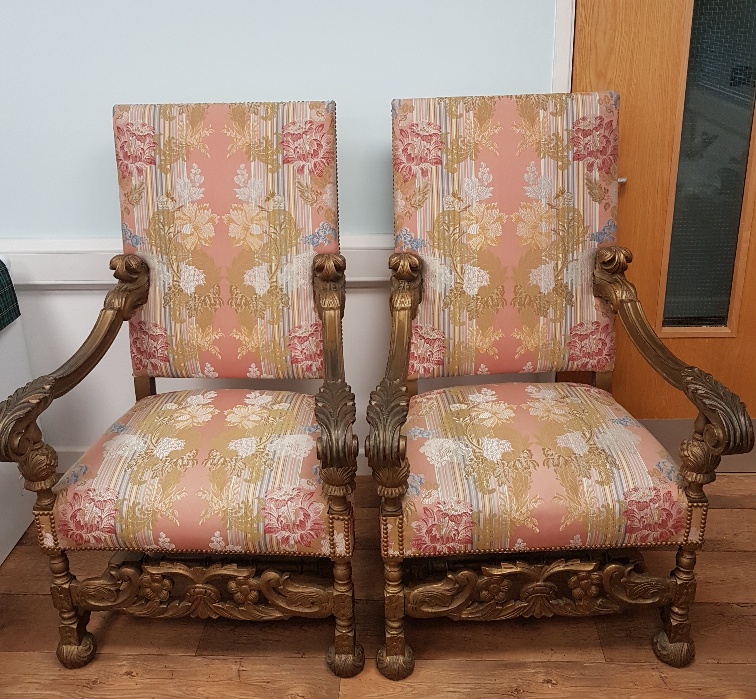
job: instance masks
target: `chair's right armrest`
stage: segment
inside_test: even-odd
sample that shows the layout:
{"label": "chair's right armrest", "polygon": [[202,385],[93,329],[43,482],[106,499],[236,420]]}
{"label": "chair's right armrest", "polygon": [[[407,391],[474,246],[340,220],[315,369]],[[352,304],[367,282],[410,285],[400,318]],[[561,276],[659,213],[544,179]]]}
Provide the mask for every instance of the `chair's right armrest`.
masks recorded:
{"label": "chair's right armrest", "polygon": [[408,251],[392,254],[388,265],[392,271],[390,304],[392,323],[388,362],[384,378],[371,395],[367,411],[367,420],[371,428],[365,443],[366,454],[377,485],[378,494],[383,497],[386,505],[392,504],[399,508],[398,500],[408,489],[409,465],[405,457],[406,438],[400,434],[408,414],[410,394],[407,379],[412,322],[422,298],[422,259],[416,254]]}
{"label": "chair's right armrest", "polygon": [[15,392],[0,405],[0,461],[15,461],[25,480],[25,489],[41,494],[48,491],[57,480],[57,456],[53,448],[43,442],[37,419],[53,400],[65,394],[78,384],[99,362],[114,340],[123,322],[131,318],[138,309],[146,303],[149,286],[149,270],[146,263],[138,255],[117,255],[109,262],[118,283],[107,295],[94,327],[85,341],[73,356],[54,372],[37,378]]}

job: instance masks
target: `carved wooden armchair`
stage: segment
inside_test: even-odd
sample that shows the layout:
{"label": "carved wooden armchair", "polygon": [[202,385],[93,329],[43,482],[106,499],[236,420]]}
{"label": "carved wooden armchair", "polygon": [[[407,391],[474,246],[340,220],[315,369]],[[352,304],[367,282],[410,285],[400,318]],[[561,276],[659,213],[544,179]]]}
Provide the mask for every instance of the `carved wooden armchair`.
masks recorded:
{"label": "carved wooden armchair", "polygon": [[[335,616],[336,636],[326,658],[331,671],[343,677],[358,673],[365,657],[355,638],[352,573],[353,515],[350,500],[356,468],[355,407],[353,394],[344,379],[341,326],[344,304],[344,259],[339,253],[337,226],[335,104],[331,102],[129,105],[114,108],[115,145],[120,189],[124,251],[110,262],[119,284],[108,294],[92,333],[74,357],[53,373],[36,379],[0,405],[0,459],[17,461],[27,489],[36,492],[35,520],[41,546],[50,559],[53,602],[60,615],[59,661],[70,669],[90,662],[96,643],[86,629],[91,610],[119,609],[138,616],[189,616],[258,620]],[[43,440],[36,420],[46,407],[81,381],[104,355],[124,321],[128,320],[137,400],[64,476],[56,473],[57,455]],[[279,390],[185,390],[156,394],[155,377],[324,379],[317,396]],[[77,580],[70,571],[66,550],[105,549],[117,552],[99,578]]]}
{"label": "carved wooden armchair", "polygon": [[[379,670],[393,680],[412,673],[414,657],[404,638],[404,616],[478,620],[605,614],[636,605],[661,607],[663,626],[652,642],[656,655],[667,664],[684,667],[695,655],[688,614],[695,592],[694,563],[703,538],[708,503],[702,487],[713,480],[721,456],[753,448],[753,425],[740,400],[706,373],[679,360],[662,345],[644,316],[633,286],[624,277],[631,252],[614,246],[617,193],[617,95],[607,93],[399,100],[392,103],[396,250],[390,259],[392,328],[387,374],[372,395],[367,414],[371,429],[366,449],[381,498],[381,543],[385,574],[385,645],[378,653]],[[614,358],[613,319],[618,313],[638,350],[667,381],[685,393],[699,411],[691,437],[681,445],[682,468],[608,393]],[[676,566],[668,578],[646,574],[638,549],[676,547]],[[480,376],[480,383],[417,393],[417,377]],[[559,383],[487,383],[486,374],[558,372]],[[591,386],[576,382],[591,376]]]}

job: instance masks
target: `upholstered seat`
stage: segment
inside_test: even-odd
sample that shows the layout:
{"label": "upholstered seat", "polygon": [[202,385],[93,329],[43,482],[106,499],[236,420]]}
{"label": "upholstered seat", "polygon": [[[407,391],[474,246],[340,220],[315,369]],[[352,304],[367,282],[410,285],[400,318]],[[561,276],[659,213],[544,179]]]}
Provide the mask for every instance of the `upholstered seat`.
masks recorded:
{"label": "upholstered seat", "polygon": [[413,468],[404,502],[404,556],[427,556],[511,551],[597,549],[618,547],[678,545],[684,540],[687,507],[678,467],[663,447],[604,390],[575,383],[543,384],[503,383],[441,389],[413,397],[402,433],[407,436],[407,457]]}
{"label": "upholstered seat", "polygon": [[[165,393],[143,399],[110,427],[56,485],[57,499],[52,518],[53,526],[42,542],[54,548],[148,550],[178,552],[331,555],[328,531],[328,503],[322,492],[315,446],[320,433],[314,414],[314,397],[290,392],[227,390],[211,391],[194,390]],[[340,555],[346,554],[344,531],[336,533]]]}

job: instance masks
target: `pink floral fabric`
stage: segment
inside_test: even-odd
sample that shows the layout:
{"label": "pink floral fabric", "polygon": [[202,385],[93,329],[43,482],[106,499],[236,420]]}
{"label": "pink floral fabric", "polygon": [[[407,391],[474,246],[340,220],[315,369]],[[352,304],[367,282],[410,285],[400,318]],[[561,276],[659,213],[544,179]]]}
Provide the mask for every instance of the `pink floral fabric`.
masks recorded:
{"label": "pink floral fabric", "polygon": [[321,378],[323,369],[321,330],[313,300],[312,265],[316,252],[338,252],[335,110],[334,102],[120,105],[114,108],[114,131],[121,209],[124,252],[140,254],[151,269],[150,299],[130,323],[132,364],[135,375],[181,377]]}
{"label": "pink floral fabric", "polygon": [[412,471],[404,500],[404,556],[430,556],[485,552],[673,545],[685,542],[687,505],[678,466],[662,446],[607,393],[593,387],[568,383],[546,384],[505,383],[443,389],[421,394],[411,400],[408,419],[401,432],[407,437],[407,456]]}
{"label": "pink floral fabric", "polygon": [[396,251],[415,251],[424,261],[424,293],[411,340],[409,377],[574,370],[610,371],[614,362],[613,315],[592,294],[592,273],[596,250],[616,239],[618,96],[612,93],[404,99],[393,101],[393,154]]}
{"label": "pink floral fabric", "polygon": [[[322,494],[316,448],[319,432],[314,415],[313,396],[281,391],[250,391],[231,389],[218,391],[194,390],[164,393],[141,400],[108,430],[61,479],[56,488],[57,498],[53,516],[55,537],[45,536],[45,546],[67,549],[118,549],[220,553],[241,552],[330,556],[327,499]],[[347,553],[345,541],[334,541],[337,554]]]}

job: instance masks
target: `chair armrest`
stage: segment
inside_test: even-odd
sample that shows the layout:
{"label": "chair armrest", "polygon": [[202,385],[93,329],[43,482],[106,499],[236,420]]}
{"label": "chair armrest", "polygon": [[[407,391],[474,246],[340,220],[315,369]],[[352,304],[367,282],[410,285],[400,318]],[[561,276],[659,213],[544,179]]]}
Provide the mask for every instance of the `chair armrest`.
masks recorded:
{"label": "chair armrest", "polygon": [[36,420],[54,399],[67,393],[92,371],[113,342],[123,321],[128,320],[146,302],[149,286],[149,270],[145,262],[136,255],[116,255],[109,264],[119,283],[108,293],[93,329],[76,353],[56,371],[37,378],[15,392],[0,405],[0,460],[14,461],[18,464],[28,490],[39,492],[51,488],[56,481],[57,456],[54,450],[43,442]]}
{"label": "chair armrest", "polygon": [[615,246],[598,250],[594,271],[594,293],[608,302],[614,312],[618,314],[632,341],[646,361],[670,384],[684,393],[699,412],[693,437],[682,444],[683,475],[695,492],[700,492],[703,485],[715,479],[715,471],[722,455],[749,452],[754,446],[753,423],[739,397],[721,384],[707,372],[683,362],[666,347],[653,330],[644,313],[633,284],[626,279],[624,273],[632,259],[632,253],[626,248]]}
{"label": "chair armrest", "polygon": [[392,323],[388,362],[384,378],[371,395],[367,411],[367,420],[371,428],[366,443],[366,452],[379,495],[392,501],[395,510],[398,505],[398,499],[408,490],[409,464],[406,459],[406,438],[400,434],[408,414],[410,394],[407,379],[412,322],[415,317],[422,298],[422,260],[416,253],[401,252],[391,255],[388,266],[392,270],[390,304]]}
{"label": "chair armrest", "polygon": [[324,354],[324,381],[315,398],[315,416],[322,433],[317,442],[317,453],[321,463],[321,477],[323,481],[323,490],[326,495],[340,497],[340,502],[332,501],[332,507],[348,509],[345,497],[354,490],[357,465],[358,442],[351,429],[356,417],[355,397],[345,380],[342,337],[342,321],[345,303],[345,260],[343,256],[334,254],[317,254],[313,262],[315,302],[321,320]]}

